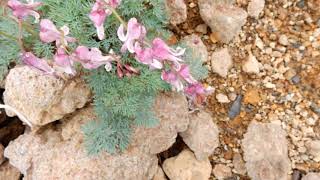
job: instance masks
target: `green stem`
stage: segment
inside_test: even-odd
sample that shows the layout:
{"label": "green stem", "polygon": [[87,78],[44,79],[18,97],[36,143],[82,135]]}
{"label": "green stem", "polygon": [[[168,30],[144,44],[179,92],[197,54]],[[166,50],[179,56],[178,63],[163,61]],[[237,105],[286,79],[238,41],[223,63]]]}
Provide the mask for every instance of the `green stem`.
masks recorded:
{"label": "green stem", "polygon": [[0,31],[0,35],[4,36],[5,37],[13,40],[18,42],[19,41],[18,38],[15,37],[2,31]]}
{"label": "green stem", "polygon": [[120,24],[123,24],[125,28],[127,28],[127,24],[121,17],[118,13],[114,8],[108,7],[119,21],[122,23]]}

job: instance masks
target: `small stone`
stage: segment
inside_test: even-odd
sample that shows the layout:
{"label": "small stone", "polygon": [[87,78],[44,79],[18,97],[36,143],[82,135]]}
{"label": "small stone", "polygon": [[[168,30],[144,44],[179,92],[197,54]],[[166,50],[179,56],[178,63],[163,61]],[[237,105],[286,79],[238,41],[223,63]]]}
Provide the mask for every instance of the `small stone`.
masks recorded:
{"label": "small stone", "polygon": [[233,164],[235,172],[241,175],[245,175],[246,173],[246,171],[245,162],[244,162],[240,153],[235,153],[233,157]]}
{"label": "small stone", "polygon": [[228,96],[231,101],[233,101],[237,98],[237,94],[235,93],[229,93]]}
{"label": "small stone", "polygon": [[163,164],[163,170],[170,180],[189,180],[193,179],[198,180],[208,180],[210,176],[211,172],[211,168],[212,168],[209,160],[207,159],[203,161],[200,161],[196,159],[193,153],[189,150],[183,150],[179,155],[165,160]]}
{"label": "small stone", "polygon": [[320,162],[320,140],[313,140],[315,141],[310,141],[306,143],[306,145],[308,153],[314,157],[313,159],[317,162]]}
{"label": "small stone", "polygon": [[171,24],[175,25],[180,24],[186,21],[187,19],[187,6],[184,1],[185,0],[166,0],[165,3],[168,14],[169,20]]}
{"label": "small stone", "polygon": [[283,34],[283,36],[282,34],[279,38],[279,43],[284,46],[290,45],[289,44],[289,42],[287,36]]}
{"label": "small stone", "polygon": [[291,80],[293,84],[299,84],[301,79],[300,80],[300,76],[298,75],[296,75],[292,77]]}
{"label": "small stone", "polygon": [[217,99],[219,103],[229,103],[230,101],[226,95],[220,93],[216,95],[216,99]]}
{"label": "small stone", "polygon": [[290,160],[288,157],[288,143],[286,137],[286,132],[281,128],[281,124],[271,123],[260,123],[252,121],[249,126],[247,131],[242,141],[242,148],[244,152],[244,159],[246,162],[246,167],[249,175],[252,179],[257,180],[288,180],[288,175],[291,168]]}
{"label": "small stone", "polygon": [[300,170],[294,169],[292,175],[292,180],[301,180],[302,176],[302,172]]}
{"label": "small stone", "polygon": [[3,180],[19,180],[21,179],[21,175],[20,172],[7,161],[8,162],[6,162],[0,166],[0,179]]}
{"label": "small stone", "polygon": [[200,37],[194,34],[187,36],[183,38],[182,42],[186,44],[192,52],[193,59],[197,59],[201,61],[202,62],[206,62],[208,59],[208,53],[207,48],[204,44]]}
{"label": "small stone", "polygon": [[259,91],[256,89],[251,89],[247,90],[247,91],[244,96],[244,103],[247,104],[258,105],[256,104],[260,103],[261,99]]}
{"label": "small stone", "polygon": [[256,35],[255,44],[260,50],[264,50],[264,43],[263,42],[258,35]]}
{"label": "small stone", "polygon": [[258,73],[260,72],[259,67],[259,63],[256,58],[257,57],[253,56],[250,52],[248,59],[244,64],[243,67],[243,71],[247,73],[259,74]]}
{"label": "small stone", "polygon": [[312,111],[319,115],[320,115],[320,107],[313,103],[312,103],[310,107]]}
{"label": "small stone", "polygon": [[214,166],[213,172],[214,176],[219,180],[223,180],[227,178],[232,176],[231,168],[225,165],[222,164],[218,164]]}
{"label": "small stone", "polygon": [[232,3],[219,3],[218,1],[206,0],[199,0],[199,4],[200,14],[202,18],[207,25],[211,28],[212,32],[216,33],[218,40],[219,40],[224,43],[228,43],[229,42],[236,36],[240,33],[242,27],[246,22],[247,16],[247,12],[244,10],[231,4]]}
{"label": "small stone", "polygon": [[204,160],[208,158],[219,145],[219,131],[217,126],[213,121],[211,115],[203,111],[196,114],[191,115],[190,118],[190,123],[187,130],[181,133],[180,134],[183,140],[188,146],[195,154],[196,158],[199,160]]}
{"label": "small stone", "polygon": [[302,178],[302,180],[320,180],[320,173],[308,173],[307,175]]}
{"label": "small stone", "polygon": [[300,0],[299,2],[298,0],[297,7],[301,8],[301,9],[305,7],[305,0]]}
{"label": "small stone", "polygon": [[272,57],[277,57],[275,58],[282,57],[282,53],[278,51],[273,51],[271,54]]}
{"label": "small stone", "polygon": [[211,65],[213,72],[217,73],[218,74],[222,77],[227,77],[229,69],[233,66],[233,63],[232,58],[227,48],[225,48],[220,50],[219,50],[213,53],[211,58]]}
{"label": "small stone", "polygon": [[248,15],[253,17],[257,19],[262,11],[263,11],[265,4],[265,0],[251,0],[248,5]]}
{"label": "small stone", "polygon": [[242,95],[238,95],[236,99],[233,103],[229,110],[228,114],[229,118],[233,119],[234,118],[240,114],[241,110],[241,105],[243,97]]}
{"label": "small stone", "polygon": [[208,26],[205,24],[198,24],[200,25],[196,26],[195,30],[197,30],[195,31],[203,34],[207,34],[207,30]]}

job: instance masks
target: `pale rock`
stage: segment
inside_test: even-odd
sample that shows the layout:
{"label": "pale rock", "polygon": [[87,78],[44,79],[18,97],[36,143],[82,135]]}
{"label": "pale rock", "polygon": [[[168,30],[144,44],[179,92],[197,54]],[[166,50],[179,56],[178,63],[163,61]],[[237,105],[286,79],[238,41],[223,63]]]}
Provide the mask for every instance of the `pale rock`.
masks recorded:
{"label": "pale rock", "polygon": [[191,58],[195,59],[199,59],[202,62],[206,62],[208,59],[208,53],[207,48],[204,44],[200,37],[194,34],[187,36],[183,38],[182,42],[186,44],[190,49],[187,49],[191,51],[190,55],[194,56]]}
{"label": "pale rock", "polygon": [[[77,78],[65,80],[49,75],[45,75],[27,66],[22,66],[11,69],[6,79],[6,82],[4,96],[4,103],[14,108],[21,113],[35,126],[42,126],[54,121],[59,120],[67,114],[74,112],[76,109],[81,108],[91,99],[91,93],[89,89],[85,84],[84,80]],[[13,112],[6,110],[8,116],[16,116]]]}
{"label": "pale rock", "polygon": [[230,101],[226,95],[224,94],[219,93],[219,94],[216,95],[216,99],[217,99],[219,103],[229,103]]}
{"label": "pale rock", "polygon": [[229,69],[233,66],[232,56],[229,53],[228,49],[226,48],[219,50],[213,53],[211,59],[211,65],[212,71],[218,74],[222,77],[227,77]]}
{"label": "pale rock", "polygon": [[214,176],[219,180],[223,180],[227,178],[232,176],[232,173],[231,168],[223,164],[218,164],[214,166],[213,172]]}
{"label": "pale rock", "polygon": [[265,46],[263,42],[259,36],[257,35],[256,34],[255,44],[262,52],[264,50],[264,46]]}
{"label": "pale rock", "polygon": [[1,143],[0,145],[0,165],[5,161],[4,152],[4,147]]}
{"label": "pale rock", "polygon": [[167,10],[170,23],[174,25],[180,24],[186,21],[187,19],[187,6],[184,1],[185,0],[165,0],[166,10]]}
{"label": "pale rock", "polygon": [[235,153],[233,157],[233,164],[235,172],[239,174],[244,175],[246,174],[246,171],[245,162],[244,162],[240,153]]}
{"label": "pale rock", "polygon": [[308,173],[307,175],[302,178],[302,180],[320,180],[320,173]]}
{"label": "pale rock", "polygon": [[203,34],[207,34],[207,30],[208,26],[205,24],[201,24],[197,25],[195,29],[197,33],[198,32]]}
{"label": "pale rock", "polygon": [[16,168],[9,164],[8,160],[7,162],[3,163],[0,167],[0,179],[3,180],[19,180],[21,179],[21,175],[19,171]]}
{"label": "pale rock", "polygon": [[246,162],[246,166],[249,176],[254,180],[287,180],[291,167],[291,163],[288,157],[288,145],[286,137],[286,133],[281,127],[281,125],[272,123],[259,123],[254,121],[250,123],[250,124],[242,142],[242,148],[244,152],[244,159]]}
{"label": "pale rock", "polygon": [[210,176],[211,170],[211,165],[208,159],[201,161],[197,160],[194,155],[190,150],[184,150],[178,155],[165,160],[163,164],[163,169],[166,174],[169,178],[171,180],[208,180]]}
{"label": "pale rock", "polygon": [[121,179],[125,180],[146,179],[152,179],[158,170],[158,164],[157,153],[164,151],[173,144],[178,133],[186,130],[189,122],[188,105],[184,96],[176,93],[158,95],[154,106],[155,112],[160,122],[159,126],[150,129],[141,127],[136,127],[132,135],[131,143],[127,150],[120,154],[110,154],[103,152],[94,156],[88,156],[83,143],[83,135],[81,130],[81,126],[95,118],[93,108],[89,107],[82,109],[73,115],[62,120],[60,124],[52,124],[38,133],[31,132],[23,135],[11,142],[5,150],[5,156],[9,159],[11,164],[17,168],[24,174],[26,179],[40,179],[44,177],[51,179],[75,179],[80,180],[95,179],[99,180],[105,179],[116,180]]}
{"label": "pale rock", "polygon": [[228,43],[236,36],[240,33],[242,26],[246,23],[247,13],[246,11],[240,8],[235,6],[230,2],[234,2],[232,1],[209,0],[199,0],[199,4],[200,14],[205,23],[210,27],[212,31],[216,36],[217,39],[224,43]]}
{"label": "pale rock", "polygon": [[206,159],[214,152],[215,148],[219,146],[219,130],[217,126],[213,121],[211,115],[206,112],[202,111],[197,114],[194,114],[190,116],[190,123],[188,127],[187,131],[180,133],[180,137],[181,136],[183,140],[194,153],[197,159],[200,160],[204,160]]}
{"label": "pale rock", "polygon": [[306,145],[308,153],[314,157],[313,159],[317,162],[320,162],[320,140],[313,140],[315,141],[310,141],[306,142]]}
{"label": "pale rock", "polygon": [[284,34],[282,34],[279,38],[279,42],[280,44],[285,46],[289,45],[289,42],[287,36]]}
{"label": "pale rock", "polygon": [[249,55],[248,60],[244,63],[243,67],[243,71],[247,73],[259,74],[260,70],[259,71],[259,66],[260,66],[258,61],[254,55],[251,54],[253,53],[249,53]]}
{"label": "pale rock", "polygon": [[158,165],[158,169],[155,175],[152,180],[167,180],[167,179],[161,167],[159,166]]}
{"label": "pale rock", "polygon": [[251,0],[248,5],[248,15],[257,19],[257,17],[258,19],[260,14],[263,10],[265,5],[265,0]]}
{"label": "pale rock", "polygon": [[154,106],[154,110],[157,116],[161,123],[157,126],[153,128],[146,128],[140,127],[135,129],[134,134],[131,145],[133,147],[138,147],[141,151],[153,154],[157,154],[166,150],[172,146],[175,143],[178,132],[183,132],[187,130],[189,122],[188,103],[184,95],[177,93],[168,93],[166,94],[162,94],[157,97]]}

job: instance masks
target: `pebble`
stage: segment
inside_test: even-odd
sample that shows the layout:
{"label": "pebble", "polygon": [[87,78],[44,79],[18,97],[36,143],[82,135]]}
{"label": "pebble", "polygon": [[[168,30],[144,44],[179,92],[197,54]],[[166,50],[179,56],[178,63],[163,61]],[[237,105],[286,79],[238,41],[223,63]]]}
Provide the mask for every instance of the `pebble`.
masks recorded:
{"label": "pebble", "polygon": [[212,71],[218,74],[222,77],[226,78],[229,70],[233,65],[233,63],[231,55],[229,54],[229,50],[226,48],[219,50],[213,53],[211,59],[211,65]]}
{"label": "pebble", "polygon": [[248,15],[253,17],[257,19],[262,11],[263,11],[265,4],[265,0],[252,0],[249,2],[248,9]]}
{"label": "pebble", "polygon": [[302,172],[296,169],[294,169],[293,172],[292,176],[292,180],[301,180],[302,176]]}
{"label": "pebble", "polygon": [[232,173],[231,168],[223,164],[218,164],[214,166],[213,172],[214,176],[219,180],[223,180],[227,178],[232,176]]}
{"label": "pebble", "polygon": [[246,174],[246,169],[245,164],[240,153],[235,153],[233,157],[233,164],[235,172],[239,174],[244,175]]}
{"label": "pebble", "polygon": [[279,38],[279,43],[284,46],[290,45],[289,44],[289,42],[287,36],[283,34],[283,36],[282,34]]}
{"label": "pebble", "polygon": [[207,30],[208,26],[205,24],[198,24],[200,25],[196,26],[195,31],[203,34],[207,34]]}
{"label": "pebble", "polygon": [[224,94],[219,93],[219,94],[216,95],[216,99],[217,99],[219,103],[229,103],[230,101],[226,95]]}
{"label": "pebble", "polygon": [[238,95],[236,99],[231,106],[228,113],[229,118],[233,119],[234,118],[238,116],[240,114],[241,110],[242,103],[243,97],[242,95]]}
{"label": "pebble", "polygon": [[253,53],[249,53],[249,55],[248,60],[244,63],[243,68],[242,66],[244,72],[249,73],[258,74],[260,72],[259,67],[259,63],[254,55],[251,54]]}
{"label": "pebble", "polygon": [[296,84],[300,83],[300,79],[301,80],[299,75],[296,75],[291,78],[291,82],[294,84]]}

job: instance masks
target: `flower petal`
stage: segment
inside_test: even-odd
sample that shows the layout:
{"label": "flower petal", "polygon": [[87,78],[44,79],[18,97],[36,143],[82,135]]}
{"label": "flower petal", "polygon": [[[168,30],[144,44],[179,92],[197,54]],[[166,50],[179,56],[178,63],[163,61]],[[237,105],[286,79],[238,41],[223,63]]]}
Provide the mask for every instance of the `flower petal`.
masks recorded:
{"label": "flower petal", "polygon": [[46,74],[54,74],[54,69],[50,66],[49,65],[46,61],[37,57],[33,54],[30,52],[27,52],[23,53],[21,58],[24,64],[28,65],[28,66],[38,70]]}

